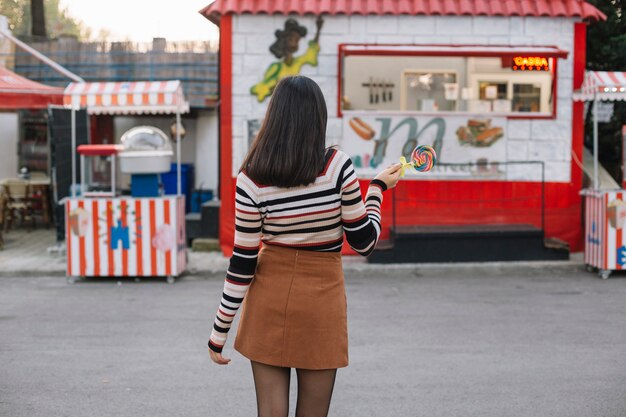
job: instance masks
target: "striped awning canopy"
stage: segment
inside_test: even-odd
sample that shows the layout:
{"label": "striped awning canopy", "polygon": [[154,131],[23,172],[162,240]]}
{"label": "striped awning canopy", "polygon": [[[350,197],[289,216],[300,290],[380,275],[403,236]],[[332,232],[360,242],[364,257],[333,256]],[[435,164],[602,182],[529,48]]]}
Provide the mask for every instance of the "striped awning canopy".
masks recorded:
{"label": "striped awning canopy", "polygon": [[11,71],[4,67],[0,66],[0,110],[30,109],[45,109],[50,104],[60,104],[62,100],[63,89],[42,84],[23,77]]}
{"label": "striped awning canopy", "polygon": [[586,71],[585,78],[580,90],[574,93],[574,101],[592,101],[594,98],[600,101],[604,100],[613,101],[626,101],[626,72],[604,71]]}
{"label": "striped awning canopy", "polygon": [[177,80],[170,81],[132,82],[101,82],[73,83],[69,84],[64,93],[64,105],[68,108],[79,108],[86,107],[89,114],[154,114],[187,113],[189,109],[189,103],[185,101],[181,82]]}

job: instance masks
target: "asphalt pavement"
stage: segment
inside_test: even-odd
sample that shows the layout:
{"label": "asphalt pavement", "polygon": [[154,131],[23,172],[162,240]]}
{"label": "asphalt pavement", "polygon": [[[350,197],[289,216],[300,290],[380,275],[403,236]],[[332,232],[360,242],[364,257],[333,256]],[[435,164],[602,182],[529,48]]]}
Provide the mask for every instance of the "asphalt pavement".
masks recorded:
{"label": "asphalt pavement", "polygon": [[[432,269],[415,267],[361,269],[352,267],[346,274],[349,322],[350,366],[338,371],[330,416],[519,417],[570,416],[591,417],[626,417],[626,276],[620,275],[605,281],[581,270],[541,268],[502,269],[493,267]],[[230,365],[221,367],[210,363],[205,345],[222,289],[222,273],[189,276],[170,286],[162,280],[90,279],[71,285],[62,277],[0,277],[0,417],[218,416],[249,417],[256,415],[254,391],[249,362],[232,349],[233,331],[224,354],[233,358]],[[291,414],[294,410],[296,381],[293,372]]]}

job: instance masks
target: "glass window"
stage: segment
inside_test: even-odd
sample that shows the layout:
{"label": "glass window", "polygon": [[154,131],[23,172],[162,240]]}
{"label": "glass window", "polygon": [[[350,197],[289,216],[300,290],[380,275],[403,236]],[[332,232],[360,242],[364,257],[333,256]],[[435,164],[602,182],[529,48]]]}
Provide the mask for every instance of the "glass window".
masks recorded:
{"label": "glass window", "polygon": [[343,56],[343,73],[341,91],[341,110],[372,110],[389,111],[493,113],[536,116],[549,116],[553,114],[553,96],[554,58],[498,56],[482,57],[405,55],[401,56],[377,55],[355,55]]}
{"label": "glass window", "polygon": [[405,110],[430,111],[455,111],[457,98],[452,89],[456,86],[458,87],[456,74],[451,72],[419,71],[409,70],[405,70],[403,74],[403,84],[405,93],[403,97],[404,101],[402,108]]}
{"label": "glass window", "polygon": [[500,99],[507,99],[507,82],[498,82],[480,81],[479,84],[479,100]]}
{"label": "glass window", "polygon": [[539,112],[541,105],[541,84],[529,84],[513,83],[513,111],[518,112]]}

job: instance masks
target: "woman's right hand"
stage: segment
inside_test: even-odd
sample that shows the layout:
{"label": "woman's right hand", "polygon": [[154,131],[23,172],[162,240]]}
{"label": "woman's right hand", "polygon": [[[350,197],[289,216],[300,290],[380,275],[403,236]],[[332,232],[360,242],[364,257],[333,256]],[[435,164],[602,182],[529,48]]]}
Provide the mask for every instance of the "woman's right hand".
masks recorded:
{"label": "woman's right hand", "polygon": [[400,177],[402,164],[400,163],[396,163],[391,165],[387,168],[376,175],[375,179],[383,181],[386,185],[388,189],[394,188],[399,180]]}
{"label": "woman's right hand", "polygon": [[224,358],[221,353],[214,352],[214,351],[209,348],[209,352],[211,360],[216,363],[220,365],[226,365],[232,360],[228,358]]}

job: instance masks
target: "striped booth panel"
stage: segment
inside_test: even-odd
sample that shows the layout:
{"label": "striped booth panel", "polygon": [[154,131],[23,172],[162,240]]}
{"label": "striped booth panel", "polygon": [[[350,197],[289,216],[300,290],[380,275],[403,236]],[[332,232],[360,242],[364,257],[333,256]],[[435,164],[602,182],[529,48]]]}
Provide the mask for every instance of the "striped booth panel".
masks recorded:
{"label": "striped booth panel", "polygon": [[624,199],[626,191],[585,192],[585,263],[603,270],[618,270],[625,269],[626,263],[626,234],[624,230],[626,226],[626,203]]}
{"label": "striped booth panel", "polygon": [[69,199],[66,203],[67,276],[175,276],[182,273],[186,266],[186,250],[184,197],[163,197],[161,198],[117,198]]}

